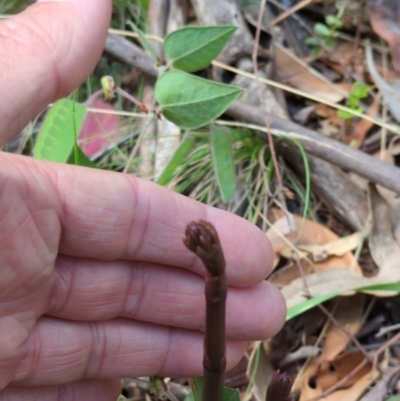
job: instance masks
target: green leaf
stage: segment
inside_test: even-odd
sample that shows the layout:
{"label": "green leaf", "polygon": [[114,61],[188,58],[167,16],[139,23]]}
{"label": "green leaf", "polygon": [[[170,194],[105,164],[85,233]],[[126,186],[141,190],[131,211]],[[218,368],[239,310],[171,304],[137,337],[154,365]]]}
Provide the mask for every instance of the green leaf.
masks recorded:
{"label": "green leaf", "polygon": [[308,37],[305,39],[305,43],[310,46],[319,46],[321,42],[322,41],[317,39],[317,38],[310,36],[312,37]]}
{"label": "green leaf", "polygon": [[86,112],[86,106],[67,99],[63,99],[56,102],[48,112],[44,121],[36,142],[33,153],[35,158],[48,160],[58,162],[67,162],[83,122]]}
{"label": "green leaf", "polygon": [[240,395],[238,390],[224,387],[223,392],[222,401],[240,401]]}
{"label": "green leaf", "polygon": [[219,54],[237,28],[235,26],[225,25],[218,26],[184,27],[171,33],[165,38],[164,45],[164,50],[175,68],[188,72],[192,72],[200,70],[207,67],[212,61]]}
{"label": "green leaf", "polygon": [[181,143],[172,156],[168,163],[163,170],[160,175],[156,182],[160,185],[166,186],[170,182],[177,167],[179,167],[186,156],[193,148],[195,142],[194,137],[189,134],[191,133],[186,133],[182,139]]}
{"label": "green leaf", "polygon": [[221,197],[224,202],[229,202],[235,194],[236,188],[236,177],[232,151],[231,136],[230,132],[226,129],[214,127],[211,133],[211,150],[213,158],[213,163],[214,171],[220,192]]}
{"label": "green leaf", "polygon": [[314,26],[314,30],[316,34],[322,37],[328,37],[332,34],[330,29],[329,28],[329,27],[322,23],[316,23]]}
{"label": "green leaf", "polygon": [[341,28],[343,24],[342,23],[342,22],[337,16],[330,14],[326,16],[325,19],[326,24],[335,29]]}
{"label": "green leaf", "polygon": [[327,16],[326,14],[325,20],[326,24],[330,26],[331,26],[335,25],[337,21],[337,17],[335,15],[329,14]]}
{"label": "green leaf", "polygon": [[161,110],[165,117],[183,129],[195,129],[206,125],[221,115],[230,105],[235,100],[239,97],[242,89],[232,86],[214,82],[179,71],[170,71],[163,74],[157,81],[155,87],[155,96],[161,107]]}
{"label": "green leaf", "polygon": [[359,99],[362,99],[368,96],[369,92],[369,87],[368,85],[364,85],[357,81],[356,81],[353,86],[353,92],[355,96]]}
{"label": "green leaf", "polygon": [[343,118],[341,119],[347,120],[352,119],[354,116],[355,115],[347,111],[343,110],[338,110],[337,113],[338,117]]}
{"label": "green leaf", "polygon": [[92,161],[85,155],[80,147],[76,144],[74,146],[74,150],[70,155],[68,160],[68,164],[72,164],[86,167],[97,168],[97,165]]}
{"label": "green leaf", "polygon": [[[195,397],[191,394],[190,394],[186,396],[184,401],[202,401],[203,379],[201,378],[196,378],[195,381],[195,385],[196,397]],[[224,387],[223,392],[222,401],[240,401],[240,395],[238,390]]]}

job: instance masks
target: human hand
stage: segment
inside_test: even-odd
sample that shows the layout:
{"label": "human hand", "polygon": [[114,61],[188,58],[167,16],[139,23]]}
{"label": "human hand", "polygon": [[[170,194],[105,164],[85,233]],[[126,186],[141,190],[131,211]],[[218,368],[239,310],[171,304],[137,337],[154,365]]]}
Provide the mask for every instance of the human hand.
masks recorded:
{"label": "human hand", "polygon": [[[285,318],[283,298],[276,289],[264,281],[271,265],[272,251],[263,233],[242,219],[191,200],[146,181],[122,174],[42,162],[20,156],[0,153],[0,400],[79,400],[114,401],[120,389],[120,381],[112,378],[153,375],[172,376],[193,376],[202,374],[204,314],[204,266],[182,243],[186,224],[192,220],[207,219],[217,228],[226,257],[229,289],[227,304],[227,368],[235,366],[242,355],[246,340],[267,338],[278,331]],[[111,12],[111,0],[71,0],[67,1],[41,1],[9,20],[0,22],[1,89],[0,108],[0,140],[3,145],[49,103],[69,92],[83,81],[93,68],[102,51]]]}

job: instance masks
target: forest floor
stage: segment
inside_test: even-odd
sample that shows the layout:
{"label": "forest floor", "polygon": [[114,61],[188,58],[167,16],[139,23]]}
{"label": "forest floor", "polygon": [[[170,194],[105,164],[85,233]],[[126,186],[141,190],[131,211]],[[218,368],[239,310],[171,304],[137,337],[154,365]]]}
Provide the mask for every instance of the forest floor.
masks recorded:
{"label": "forest floor", "polygon": [[[275,254],[274,269],[268,280],[280,288],[287,301],[288,313],[286,325],[275,338],[248,344],[247,354],[236,368],[226,374],[225,386],[238,389],[242,401],[264,401],[268,384],[277,368],[294,378],[293,396],[300,401],[323,400],[335,401],[400,400],[400,169],[400,1],[316,0],[120,0],[114,2],[114,14],[103,56],[94,73],[75,94],[75,98],[92,109],[78,139],[79,147],[95,167],[134,174],[155,181],[187,196],[240,215],[262,228],[272,243]],[[237,29],[223,50],[210,66],[195,74],[201,77],[243,88],[242,95],[213,124],[226,127],[229,137],[229,155],[214,147],[207,129],[197,129],[188,133],[164,119],[149,121],[129,99],[119,95],[112,104],[91,96],[99,89],[101,76],[113,76],[116,85],[148,105],[154,105],[154,84],[167,59],[161,42],[170,33],[186,25],[234,25]],[[42,115],[4,149],[8,151],[32,155],[43,117]],[[151,400],[148,378],[125,379],[123,400]],[[194,381],[163,378],[174,401],[188,399]],[[219,174],[215,166],[225,158],[234,165],[234,176]],[[24,4],[20,1],[5,1],[0,7],[1,14],[12,14]]]}

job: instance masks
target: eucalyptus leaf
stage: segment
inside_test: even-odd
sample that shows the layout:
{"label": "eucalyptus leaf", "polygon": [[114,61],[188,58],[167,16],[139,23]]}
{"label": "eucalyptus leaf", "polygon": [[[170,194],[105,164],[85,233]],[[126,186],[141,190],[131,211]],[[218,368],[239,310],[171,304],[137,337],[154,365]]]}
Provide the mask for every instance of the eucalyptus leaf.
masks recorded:
{"label": "eucalyptus leaf", "polygon": [[229,202],[235,194],[236,188],[236,178],[235,169],[232,151],[231,135],[229,131],[220,127],[216,128],[215,126],[211,133],[211,148],[213,159],[213,165],[216,178],[220,192],[221,198],[224,202]]}
{"label": "eucalyptus leaf", "polygon": [[46,116],[36,142],[33,153],[35,158],[48,160],[58,162],[67,162],[73,148],[74,144],[82,126],[86,112],[85,106],[68,99],[63,99],[56,102],[48,112]]}
{"label": "eucalyptus leaf", "polygon": [[171,33],[165,38],[164,45],[164,50],[175,68],[188,72],[192,72],[200,70],[207,67],[218,55],[226,44],[236,29],[236,26],[226,25],[218,25],[220,26],[184,27]]}
{"label": "eucalyptus leaf", "polygon": [[157,81],[155,87],[155,96],[161,107],[161,110],[165,117],[183,129],[195,129],[206,125],[218,117],[239,97],[242,90],[234,86],[214,82],[176,70],[164,73]]}

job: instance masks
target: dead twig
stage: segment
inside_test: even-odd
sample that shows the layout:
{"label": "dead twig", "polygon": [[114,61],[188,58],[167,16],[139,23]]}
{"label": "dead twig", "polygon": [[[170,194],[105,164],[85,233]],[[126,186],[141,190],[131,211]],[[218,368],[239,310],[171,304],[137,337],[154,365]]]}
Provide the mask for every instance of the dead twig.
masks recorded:
{"label": "dead twig", "polygon": [[[269,120],[272,132],[277,135],[291,137],[297,139],[307,152],[344,169],[354,172],[368,180],[400,194],[400,180],[398,180],[399,171],[398,167],[380,161],[371,156],[329,138],[321,135],[316,132],[289,121],[268,113]],[[263,131],[264,120],[263,119],[263,113],[259,108],[239,102],[234,102],[227,111],[227,114],[239,120],[243,120],[255,125],[258,125],[260,130]],[[250,127],[256,129],[256,126]]]}
{"label": "dead twig", "polygon": [[[364,356],[367,361],[372,362],[372,358],[370,356],[354,335],[342,325],[337,320],[322,304],[318,304],[317,306],[327,317],[329,321],[330,321],[337,327],[344,332]],[[295,259],[303,282],[304,291],[309,299],[313,297],[310,291],[306,280],[306,276],[297,256]]]}

